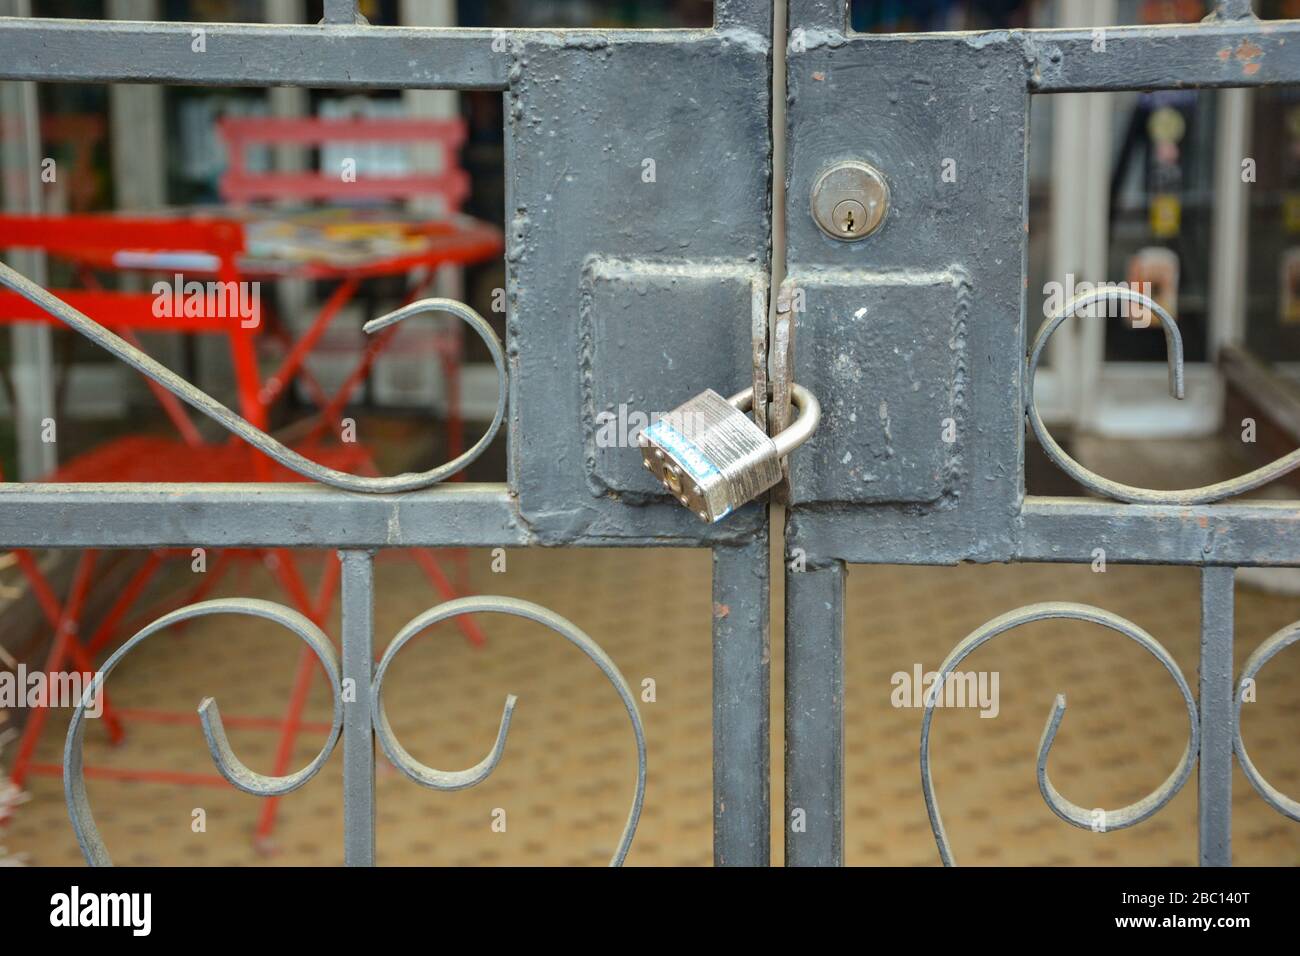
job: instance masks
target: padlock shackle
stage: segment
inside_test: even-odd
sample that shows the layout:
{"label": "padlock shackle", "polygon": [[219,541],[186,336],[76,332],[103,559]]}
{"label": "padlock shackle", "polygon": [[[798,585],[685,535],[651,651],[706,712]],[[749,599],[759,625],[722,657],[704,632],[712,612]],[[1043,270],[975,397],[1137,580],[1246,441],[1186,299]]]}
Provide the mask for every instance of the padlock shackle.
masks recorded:
{"label": "padlock shackle", "polygon": [[[793,422],[771,439],[777,447],[778,458],[784,458],[801,445],[813,434],[819,425],[821,411],[819,401],[809,390],[795,383],[791,383],[791,401],[799,413]],[[728,403],[742,411],[746,411],[752,407],[753,397],[752,386],[727,399]]]}
{"label": "padlock shackle", "polygon": [[795,383],[791,383],[791,404],[798,409],[798,416],[784,429],[773,437],[780,458],[784,458],[810,438],[816,430],[820,422],[821,410],[819,401],[809,390]]}

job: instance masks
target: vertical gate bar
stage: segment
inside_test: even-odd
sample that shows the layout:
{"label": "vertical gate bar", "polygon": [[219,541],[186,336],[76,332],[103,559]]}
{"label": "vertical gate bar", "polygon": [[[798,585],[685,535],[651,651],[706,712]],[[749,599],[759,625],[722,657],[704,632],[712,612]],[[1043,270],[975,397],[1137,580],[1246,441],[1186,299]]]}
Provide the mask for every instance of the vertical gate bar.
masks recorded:
{"label": "vertical gate bar", "polygon": [[713,549],[713,719],[714,861],[716,866],[770,866],[770,641],[769,626],[770,538],[767,524],[749,543],[739,547],[720,547]]}
{"label": "vertical gate bar", "polygon": [[[12,413],[15,431],[18,480],[36,482],[58,466],[57,443],[42,441],[42,421],[55,419],[52,331],[48,325],[37,323],[17,323],[10,328],[10,371],[15,407]],[[36,175],[18,175],[18,171],[40,169],[42,159],[39,109],[36,84],[29,82],[0,83],[0,116],[5,117],[5,135],[0,138],[0,168],[7,171],[2,207],[4,212],[34,214],[42,212],[42,187]],[[33,249],[8,249],[5,261],[44,287],[48,282],[47,262],[44,253]],[[31,17],[31,0],[0,0],[0,16]]]}
{"label": "vertical gate bar", "polygon": [[1234,735],[1233,626],[1235,569],[1230,567],[1204,567],[1202,573],[1201,651],[1199,688],[1200,754],[1198,773],[1199,821],[1199,857],[1202,866],[1231,866],[1231,794]]}
{"label": "vertical gate bar", "polygon": [[785,640],[785,857],[786,866],[837,866],[842,864],[843,824],[843,639],[844,564],[837,561],[828,566],[803,570],[786,569]]}
{"label": "vertical gate bar", "polygon": [[771,0],[714,0],[714,26],[718,29],[745,28],[758,32],[766,36],[771,34],[773,19],[773,5]]}
{"label": "vertical gate bar", "polygon": [[357,0],[324,0],[323,7],[324,18],[322,22],[328,24],[341,24],[352,25],[358,23],[358,5]]}
{"label": "vertical gate bar", "polygon": [[339,551],[341,565],[342,647],[342,669],[345,693],[342,737],[344,786],[344,856],[346,866],[373,866],[375,837],[374,740],[371,721],[370,694],[374,662],[373,635],[373,552],[361,550]]}
{"label": "vertical gate bar", "polygon": [[845,31],[848,24],[850,0],[788,0],[787,9],[788,24],[790,29],[828,29],[838,32]]}
{"label": "vertical gate bar", "polygon": [[1247,18],[1253,16],[1252,0],[1216,0],[1213,16],[1218,19],[1230,20]]}

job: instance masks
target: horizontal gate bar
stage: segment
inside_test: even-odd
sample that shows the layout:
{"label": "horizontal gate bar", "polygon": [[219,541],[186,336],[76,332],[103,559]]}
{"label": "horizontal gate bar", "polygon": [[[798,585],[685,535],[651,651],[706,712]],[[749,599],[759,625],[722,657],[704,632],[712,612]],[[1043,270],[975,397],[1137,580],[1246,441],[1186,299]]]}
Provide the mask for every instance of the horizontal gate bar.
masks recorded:
{"label": "horizontal gate bar", "polygon": [[1300,566],[1300,502],[1253,499],[1193,506],[1124,503],[1093,498],[1026,496],[1010,534],[1004,537],[980,536],[980,531],[950,521],[951,512],[930,512],[919,531],[916,518],[905,510],[885,506],[859,513],[856,521],[846,521],[840,506],[794,508],[786,528],[786,553],[800,552],[808,564],[820,565],[839,560],[852,564],[955,564],[965,561],[1006,562],[1091,563],[1102,548],[1106,561],[1124,564],[1165,564],[1213,566]]}
{"label": "horizontal gate bar", "polygon": [[[526,546],[539,543],[518,516],[516,500],[499,484],[458,483],[400,495],[363,495],[307,484],[8,484],[0,484],[0,547],[342,547]],[[1094,549],[1104,548],[1108,562],[1260,566],[1300,565],[1300,508],[1289,502],[1264,501],[1183,507],[1125,504],[1095,499],[1026,497],[1014,560],[1087,563],[1095,559]],[[716,542],[575,533],[571,543],[590,546],[703,545]],[[808,554],[865,564],[875,561],[868,541],[864,547],[813,547]],[[818,541],[815,529],[800,534],[800,545]],[[880,533],[888,535],[889,514],[882,512]],[[891,552],[889,563],[909,563]]]}
{"label": "horizontal gate bar", "polygon": [[[828,13],[835,0],[812,0],[799,6],[805,19],[800,20],[792,8],[790,23],[807,50],[820,45],[842,48],[845,61],[869,62],[872,47],[879,50],[881,44],[900,43],[915,49],[918,62],[943,62],[946,47],[956,53],[1012,47],[1021,50],[1029,90],[1044,93],[1119,90],[1172,89],[1186,87],[1248,87],[1300,83],[1300,21],[1217,20],[1191,24],[1144,26],[1111,26],[1093,29],[1043,29],[987,32],[871,34],[841,33],[843,18],[841,12]],[[829,31],[816,28],[836,23]]]}
{"label": "horizontal gate bar", "polygon": [[[655,42],[667,36],[705,35],[710,31],[508,31],[508,49],[501,49],[502,30],[306,25],[160,23],[0,17],[0,78],[57,82],[139,82],[236,86],[298,85],[337,88],[403,88],[506,89],[516,44],[580,42],[583,33],[598,33],[601,42]],[[1022,45],[1030,66],[1029,87],[1037,92],[1275,85],[1300,82],[1300,22],[1241,20],[1188,25],[1107,27],[1099,34],[1089,30],[1040,30],[993,33],[875,35],[849,38],[849,45],[887,42],[980,44],[1013,43]],[[195,50],[196,31],[203,31],[203,52]]]}
{"label": "horizontal gate bar", "polygon": [[1037,92],[1067,92],[1097,90],[1130,90],[1275,85],[1300,82],[1300,21],[1269,21],[1237,20],[1173,26],[1119,26],[1085,30],[1039,30],[1020,32],[1032,57],[1031,88]]}
{"label": "horizontal gate bar", "polygon": [[[232,484],[204,483],[158,484],[120,483],[108,484],[0,483],[0,548],[300,547],[305,548],[500,547],[566,545],[586,547],[707,547],[719,544],[743,545],[763,524],[763,511],[758,505],[742,510],[730,521],[711,526],[682,523],[685,532],[656,518],[653,505],[628,510],[635,519],[619,524],[607,523],[530,525],[519,517],[518,499],[501,483],[450,483],[404,494],[362,494],[303,482]],[[674,518],[687,514],[669,501],[658,507]]]}
{"label": "horizontal gate bar", "polygon": [[[521,56],[534,46],[599,49],[618,44],[677,44],[713,40],[716,31],[705,29],[657,30],[568,30],[448,28],[109,21],[0,17],[0,79],[51,82],[119,82],[256,87],[279,85],[336,88],[505,90]],[[744,27],[754,13],[742,6],[721,23],[723,34],[766,47],[768,33]]]}
{"label": "horizontal gate bar", "polygon": [[1107,562],[1250,566],[1300,565],[1300,505],[1285,501],[1250,501],[1184,507],[1110,502],[1102,500],[1027,496],[1022,513],[1022,532],[1016,559],[1026,561],[1087,563],[1096,559],[1095,549],[1104,549]]}
{"label": "horizontal gate bar", "polygon": [[516,505],[503,485],[460,483],[399,495],[372,495],[346,492],[306,483],[278,484],[0,484],[0,547],[249,547],[270,546],[348,548],[419,546],[509,546],[530,544],[527,529],[517,519]]}
{"label": "horizontal gate bar", "polygon": [[60,82],[135,82],[237,86],[287,85],[336,88],[440,88],[470,90],[505,89],[513,58],[490,30],[393,27],[187,23],[160,23],[22,18],[0,18],[0,78]]}

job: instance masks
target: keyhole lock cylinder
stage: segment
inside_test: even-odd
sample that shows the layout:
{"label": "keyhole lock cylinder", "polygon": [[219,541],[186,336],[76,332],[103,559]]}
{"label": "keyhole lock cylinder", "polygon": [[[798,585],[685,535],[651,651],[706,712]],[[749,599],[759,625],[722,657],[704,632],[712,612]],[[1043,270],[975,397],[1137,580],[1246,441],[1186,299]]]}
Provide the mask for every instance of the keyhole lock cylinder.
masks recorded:
{"label": "keyhole lock cylinder", "polygon": [[855,241],[866,237],[879,228],[888,210],[889,200],[888,187],[883,177],[875,168],[863,162],[852,160],[837,163],[828,168],[818,177],[813,188],[811,200],[812,216],[822,231],[832,238],[843,241]]}

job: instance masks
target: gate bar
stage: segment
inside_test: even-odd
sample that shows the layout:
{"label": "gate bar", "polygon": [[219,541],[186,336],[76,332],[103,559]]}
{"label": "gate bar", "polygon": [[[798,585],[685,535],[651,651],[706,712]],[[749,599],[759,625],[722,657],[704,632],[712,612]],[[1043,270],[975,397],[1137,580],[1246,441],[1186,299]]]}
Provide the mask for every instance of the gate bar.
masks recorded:
{"label": "gate bar", "polygon": [[353,25],[358,23],[358,0],[324,0],[323,7],[324,14],[323,23],[333,25]]}
{"label": "gate bar", "polygon": [[[1264,86],[1293,83],[1300,79],[1300,50],[1294,45],[1300,33],[1300,21],[1262,21],[1247,19],[1205,21],[1197,24],[1107,27],[1102,30],[1034,30],[1013,32],[1012,36],[1022,39],[1033,64],[1029,77],[1031,90],[1048,93],[1092,91]],[[1098,46],[1104,36],[1104,51]]]}
{"label": "gate bar", "polygon": [[1121,503],[1088,498],[1057,498],[1026,496],[1021,517],[1021,532],[1015,560],[1027,561],[1090,563],[1095,548],[1105,548],[1107,562],[1130,563],[1253,566],[1283,566],[1300,564],[1300,512],[1291,502],[1250,499],[1219,504],[1188,506]]}
{"label": "gate bar", "polygon": [[1201,746],[1198,773],[1199,825],[1199,855],[1201,866],[1231,866],[1231,802],[1234,735],[1234,676],[1233,654],[1234,632],[1234,569],[1230,567],[1207,567],[1202,569],[1201,645],[1199,699],[1200,738]]}
{"label": "gate bar", "polygon": [[859,34],[847,29],[848,3],[844,0],[789,0],[789,31],[801,30],[808,45],[832,43],[846,48],[845,57],[860,63],[870,45],[901,42],[917,49],[917,58],[944,58],[943,46],[967,50],[973,45],[1014,44],[1023,50],[1027,85],[1034,92],[1051,93],[1092,91],[1265,86],[1300,82],[1300,20],[1260,21],[1249,15],[1249,0],[1226,0],[1219,8],[1219,17],[1193,24],[1107,26],[1103,29],[1039,29],[1000,31],[878,34]]}
{"label": "gate bar", "polygon": [[343,756],[343,783],[344,861],[346,866],[373,866],[375,861],[374,738],[371,719],[371,688],[374,664],[373,627],[373,552],[361,550],[339,551],[341,566],[342,662],[344,713],[342,734]]}
{"label": "gate bar", "polygon": [[843,863],[843,636],[845,565],[837,561],[825,567],[800,571],[786,568],[785,641],[785,860],[786,866],[837,866]]}
{"label": "gate bar", "polygon": [[748,29],[768,37],[772,35],[773,21],[773,10],[771,0],[714,0],[714,24],[716,29]]}
{"label": "gate bar", "polygon": [[720,547],[713,549],[713,717],[714,861],[717,866],[770,866],[770,645],[769,622],[770,539],[766,523],[750,542],[740,547]]}
{"label": "gate bar", "polygon": [[451,482],[404,494],[361,494],[305,483],[56,484],[0,482],[0,548],[306,547],[317,548],[472,547],[555,545],[590,547],[666,547],[742,545],[766,522],[761,509],[750,506],[715,525],[704,525],[673,501],[631,510],[639,520],[633,526],[605,524],[589,528],[530,526],[520,517],[518,498],[502,483]]}
{"label": "gate bar", "polygon": [[[482,29],[396,27],[136,22],[29,18],[0,18],[0,78],[57,82],[132,82],[260,87],[277,85],[336,88],[440,88],[464,90],[505,90],[513,56],[494,50],[494,31]],[[195,51],[196,30],[203,38],[203,51]]]}

